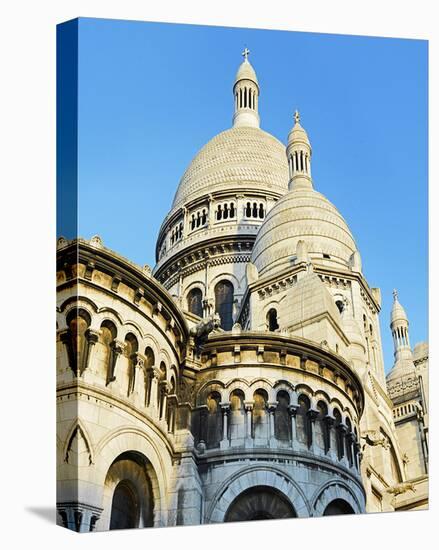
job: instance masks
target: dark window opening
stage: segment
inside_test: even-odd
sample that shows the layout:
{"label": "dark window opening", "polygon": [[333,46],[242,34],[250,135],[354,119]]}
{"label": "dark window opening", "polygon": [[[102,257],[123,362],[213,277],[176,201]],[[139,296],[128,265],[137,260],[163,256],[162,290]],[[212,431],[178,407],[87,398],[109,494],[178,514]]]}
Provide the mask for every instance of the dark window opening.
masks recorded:
{"label": "dark window opening", "polygon": [[279,327],[277,316],[277,312],[275,308],[271,308],[267,314],[267,320],[268,330],[270,331],[274,331],[280,328]]}
{"label": "dark window opening", "polygon": [[221,316],[221,327],[225,330],[231,330],[233,323],[233,311],[234,291],[233,284],[228,281],[220,281],[215,287],[215,311]]}
{"label": "dark window opening", "polygon": [[199,288],[195,288],[190,291],[187,298],[188,310],[190,312],[201,317],[203,316],[202,305],[202,292]]}

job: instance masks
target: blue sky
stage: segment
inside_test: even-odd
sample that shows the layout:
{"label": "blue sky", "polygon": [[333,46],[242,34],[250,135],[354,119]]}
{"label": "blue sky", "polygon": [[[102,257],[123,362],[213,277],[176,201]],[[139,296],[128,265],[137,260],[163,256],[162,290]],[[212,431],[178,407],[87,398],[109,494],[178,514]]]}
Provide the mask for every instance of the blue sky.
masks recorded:
{"label": "blue sky", "polygon": [[91,19],[79,19],[78,181],[79,235],[86,238],[99,233],[105,245],[139,264],[154,264],[155,240],[162,220],[168,211],[181,175],[199,149],[216,134],[231,126],[233,107],[232,84],[245,45],[251,50],[250,59],[257,73],[261,89],[260,104],[261,127],[284,142],[292,125],[292,114],[297,107],[313,146],[313,178],[315,188],[329,198],[347,220],[362,256],[364,273],[370,285],[381,287],[383,299],[381,322],[386,370],[393,364],[393,343],[388,329],[393,287],[398,288],[400,300],[409,315],[411,344],[427,339],[428,235],[427,81],[428,45],[426,41],[262,30]]}

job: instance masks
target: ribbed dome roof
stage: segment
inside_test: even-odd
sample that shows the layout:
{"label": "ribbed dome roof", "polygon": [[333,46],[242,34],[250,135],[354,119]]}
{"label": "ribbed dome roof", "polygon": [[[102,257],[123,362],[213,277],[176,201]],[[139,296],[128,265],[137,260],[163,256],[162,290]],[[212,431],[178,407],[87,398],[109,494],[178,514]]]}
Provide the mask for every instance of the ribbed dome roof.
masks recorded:
{"label": "ribbed dome roof", "polygon": [[257,235],[251,259],[261,275],[271,274],[292,265],[292,259],[296,253],[297,245],[299,240],[305,241],[309,256],[326,254],[331,257],[325,261],[334,261],[347,266],[351,256],[357,249],[351,233],[345,221],[334,205],[320,193],[312,189],[298,189],[291,191],[280,199],[268,214]]}
{"label": "ribbed dome roof", "polygon": [[394,292],[394,300],[391,313],[391,324],[401,321],[406,322],[408,323],[408,319],[405,311],[403,307],[399,302],[396,290]]}
{"label": "ribbed dome roof", "polygon": [[288,166],[284,145],[273,136],[259,128],[251,127],[234,127],[219,134],[209,141],[194,158],[184,174],[181,180],[174,199],[173,207],[179,206],[197,197],[219,190],[241,187],[243,191],[249,191],[253,189],[264,190],[271,189],[283,194],[288,190]]}
{"label": "ribbed dome roof", "polygon": [[235,79],[235,83],[239,81],[244,79],[251,80],[258,84],[257,76],[253,67],[248,60],[244,60],[246,61],[242,62],[237,72]]}

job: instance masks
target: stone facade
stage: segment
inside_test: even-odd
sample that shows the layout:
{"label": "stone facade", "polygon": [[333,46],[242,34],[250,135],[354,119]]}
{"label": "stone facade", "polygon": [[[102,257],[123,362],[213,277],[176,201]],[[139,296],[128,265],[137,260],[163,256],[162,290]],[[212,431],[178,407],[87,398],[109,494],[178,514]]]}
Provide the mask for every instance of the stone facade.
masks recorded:
{"label": "stone facade", "polygon": [[101,239],[58,240],[57,298],[57,398],[58,503],[59,523],[76,531],[193,524],[424,508],[428,501],[428,345],[409,346],[407,316],[395,297],[391,326],[395,342],[395,366],[385,379],[379,321],[380,289],[370,288],[362,272],[361,259],[351,232],[336,208],[312,187],[310,142],[297,114],[286,146],[259,128],[259,84],[246,50],[233,87],[234,105],[233,128],[214,137],[195,158],[181,180],[172,208],[158,234],[155,269],[137,266],[104,246]]}

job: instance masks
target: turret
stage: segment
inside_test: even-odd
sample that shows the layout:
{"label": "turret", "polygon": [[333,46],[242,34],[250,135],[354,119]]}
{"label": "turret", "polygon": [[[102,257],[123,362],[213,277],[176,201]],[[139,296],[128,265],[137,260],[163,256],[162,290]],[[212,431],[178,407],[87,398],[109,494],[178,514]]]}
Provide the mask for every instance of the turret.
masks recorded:
{"label": "turret", "polygon": [[235,107],[233,119],[233,127],[239,127],[245,126],[248,127],[259,127],[260,121],[258,110],[259,87],[256,74],[252,66],[248,60],[249,51],[246,47],[242,54],[244,59],[238,70],[235,80],[233,90],[235,102]]}
{"label": "turret", "polygon": [[300,123],[300,115],[296,109],[294,116],[294,125],[288,136],[288,143],[286,151],[288,160],[289,170],[289,190],[304,189],[312,189],[311,166],[311,156],[312,152],[310,143],[306,132]]}
{"label": "turret", "polygon": [[390,326],[392,333],[394,344],[394,349],[395,365],[401,362],[405,363],[406,362],[413,364],[413,357],[409,339],[409,329],[408,331],[409,324],[406,312],[398,300],[398,294],[396,290],[393,291],[394,300],[391,315],[391,321]]}

